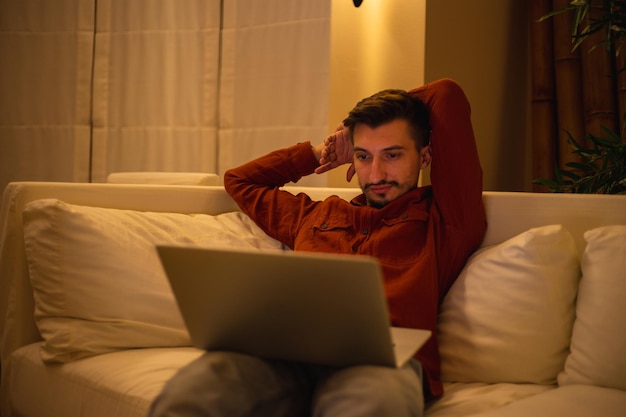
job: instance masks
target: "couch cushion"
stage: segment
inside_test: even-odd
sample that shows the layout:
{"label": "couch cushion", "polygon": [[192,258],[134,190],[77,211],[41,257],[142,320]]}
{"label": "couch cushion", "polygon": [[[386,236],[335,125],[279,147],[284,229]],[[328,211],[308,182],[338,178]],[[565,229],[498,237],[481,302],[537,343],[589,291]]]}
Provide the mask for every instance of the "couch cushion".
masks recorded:
{"label": "couch cushion", "polygon": [[472,415],[472,417],[581,417],[597,416],[608,417],[623,417],[626,409],[626,392],[614,389],[580,385],[572,385],[566,387],[562,387],[519,400],[503,407],[486,412]]}
{"label": "couch cushion", "polygon": [[581,263],[582,277],[579,287],[575,321],[572,334],[571,353],[567,359],[564,370],[559,376],[559,385],[582,384],[596,385],[626,390],[626,310],[624,306],[626,302],[626,225],[615,225],[590,230],[584,234],[587,244]]}
{"label": "couch cushion", "polygon": [[63,362],[119,349],[189,345],[190,341],[155,249],[155,244],[187,244],[241,247],[264,249],[279,249],[281,244],[265,235],[249,218],[239,212],[225,213],[217,216],[143,212],[71,205],[55,199],[47,199],[30,202],[24,209],[24,233],[26,253],[35,302],[35,319],[43,340],[41,354],[45,362]]}
{"label": "couch cushion", "polygon": [[443,301],[440,312],[439,339],[442,358],[442,377],[443,381],[499,383],[503,382],[548,384],[555,383],[567,355],[574,315],[574,305],[580,272],[577,251],[571,234],[559,224],[532,229],[500,244],[482,249],[471,257]]}
{"label": "couch cushion", "polygon": [[8,385],[11,395],[12,416],[43,416],[130,417],[147,416],[150,405],[168,380],[182,367],[199,357],[203,351],[190,347],[178,347],[122,350],[67,363],[62,366],[44,366],[36,343],[21,348],[12,354],[11,361],[13,370]]}
{"label": "couch cushion", "polygon": [[495,384],[476,383],[444,382],[444,396],[426,404],[424,417],[449,417],[470,416],[498,408],[509,404],[547,391],[557,389],[556,385],[499,383]]}

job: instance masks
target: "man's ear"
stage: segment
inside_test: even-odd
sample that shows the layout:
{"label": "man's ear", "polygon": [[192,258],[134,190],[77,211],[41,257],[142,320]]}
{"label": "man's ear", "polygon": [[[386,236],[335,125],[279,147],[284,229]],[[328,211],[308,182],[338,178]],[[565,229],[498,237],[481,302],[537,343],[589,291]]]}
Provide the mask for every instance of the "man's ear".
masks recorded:
{"label": "man's ear", "polygon": [[420,150],[420,154],[421,162],[420,168],[423,169],[427,168],[430,164],[432,157],[432,156],[431,146],[429,145],[426,146],[425,146]]}

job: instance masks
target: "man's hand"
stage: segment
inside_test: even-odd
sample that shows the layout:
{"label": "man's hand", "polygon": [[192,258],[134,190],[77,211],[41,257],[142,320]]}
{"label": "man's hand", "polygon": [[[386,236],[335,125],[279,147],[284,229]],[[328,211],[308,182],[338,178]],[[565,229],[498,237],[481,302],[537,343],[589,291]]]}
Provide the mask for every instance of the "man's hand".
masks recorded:
{"label": "man's hand", "polygon": [[326,172],[339,166],[347,163],[351,164],[346,174],[346,178],[349,183],[355,173],[353,163],[353,147],[351,142],[349,130],[340,124],[334,133],[328,136],[323,143],[314,148],[314,150],[319,158],[320,166],[314,172],[320,174]]}

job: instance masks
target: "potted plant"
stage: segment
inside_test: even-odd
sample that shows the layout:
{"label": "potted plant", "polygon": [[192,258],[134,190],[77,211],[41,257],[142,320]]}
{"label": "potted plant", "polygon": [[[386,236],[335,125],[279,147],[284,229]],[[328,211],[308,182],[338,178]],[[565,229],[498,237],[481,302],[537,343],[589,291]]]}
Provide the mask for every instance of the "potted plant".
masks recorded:
{"label": "potted plant", "polygon": [[[578,155],[578,161],[565,163],[563,167],[555,165],[555,179],[537,179],[532,182],[546,186],[553,192],[622,194],[626,192],[626,142],[623,138],[623,130],[619,133],[603,127],[601,136],[587,134],[584,140],[577,140],[568,133],[568,141],[574,154]],[[608,53],[620,59],[620,51],[626,35],[626,0],[574,0],[566,7],[548,13],[539,20],[543,21],[563,12],[572,12],[572,29],[571,36],[574,49],[578,48],[590,36],[599,32],[605,32],[602,43]],[[594,18],[588,17],[592,7],[602,12],[594,13]],[[596,44],[591,49],[602,45]],[[626,121],[626,113],[622,120]]]}

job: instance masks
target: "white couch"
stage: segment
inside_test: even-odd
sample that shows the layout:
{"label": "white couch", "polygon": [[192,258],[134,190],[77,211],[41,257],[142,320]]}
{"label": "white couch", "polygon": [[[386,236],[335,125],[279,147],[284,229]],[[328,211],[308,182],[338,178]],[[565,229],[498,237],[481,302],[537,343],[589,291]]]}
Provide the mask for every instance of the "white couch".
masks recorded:
{"label": "white couch", "polygon": [[[2,416],[41,417],[143,417],[151,401],[175,371],[201,354],[192,347],[153,248],[155,242],[184,242],[265,248],[281,247],[242,215],[221,186],[47,183],[27,182],[10,184],[5,191],[0,221],[0,347]],[[442,304],[439,329],[445,396],[427,407],[427,416],[625,416],[626,406],[626,196],[604,196],[485,192],[484,197],[489,225],[483,246],[470,260]],[[315,199],[334,193],[350,199],[357,189],[307,189]]]}

